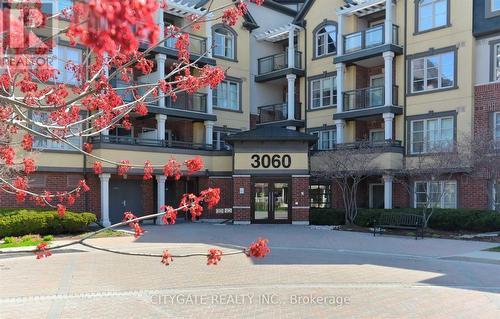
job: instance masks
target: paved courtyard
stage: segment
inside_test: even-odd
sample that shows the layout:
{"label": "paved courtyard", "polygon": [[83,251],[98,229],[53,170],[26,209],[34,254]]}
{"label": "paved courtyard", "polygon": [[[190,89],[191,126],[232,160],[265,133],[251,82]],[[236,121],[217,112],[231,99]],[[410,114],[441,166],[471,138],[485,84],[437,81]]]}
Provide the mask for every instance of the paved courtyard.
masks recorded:
{"label": "paved courtyard", "polygon": [[305,226],[277,225],[219,225],[190,223],[165,226],[148,226],[146,235],[136,240],[132,237],[94,239],[96,245],[132,251],[159,252],[167,248],[173,253],[204,252],[210,247],[220,247],[227,252],[240,245],[245,246],[260,236],[270,238],[271,254],[263,260],[253,260],[241,255],[224,257],[218,266],[207,266],[204,258],[177,259],[166,268],[158,258],[134,257],[91,251],[84,247],[76,247],[43,260],[37,260],[33,257],[8,257],[0,255],[0,318],[476,318],[500,318],[500,261],[488,258],[481,250],[495,245],[480,242],[432,239],[416,240],[409,238],[385,236],[375,238],[369,234],[312,229]]}

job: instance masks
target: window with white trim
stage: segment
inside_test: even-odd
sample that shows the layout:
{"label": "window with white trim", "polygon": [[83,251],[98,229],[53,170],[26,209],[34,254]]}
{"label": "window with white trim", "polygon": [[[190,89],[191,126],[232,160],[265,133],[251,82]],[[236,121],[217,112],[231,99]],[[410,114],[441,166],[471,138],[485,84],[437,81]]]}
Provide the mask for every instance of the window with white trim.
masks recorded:
{"label": "window with white trim", "polygon": [[412,81],[411,86],[411,92],[415,93],[435,90],[453,87],[455,84],[455,52],[448,52],[414,59],[411,62],[411,77]]}
{"label": "window with white trim", "polygon": [[336,130],[319,130],[321,131],[317,131],[310,133],[314,135],[318,138],[317,142],[314,147],[314,150],[330,150],[334,148],[336,143]]}
{"label": "window with white trim", "polygon": [[233,34],[228,29],[224,28],[217,28],[214,32],[214,42],[213,55],[216,56],[223,57],[231,59],[235,59],[235,51],[234,53],[235,45],[235,39]]}
{"label": "window with white trim", "polygon": [[457,181],[418,181],[414,183],[415,191],[414,204],[416,208],[430,207],[441,208],[457,208]]}
{"label": "window with white trim", "polygon": [[82,64],[82,50],[74,47],[62,46],[57,46],[52,49],[52,53],[53,57],[52,66],[56,68],[60,73],[56,75],[56,80],[59,82],[72,85],[77,85],[78,81],[73,70],[65,68],[70,64],[78,65]]}
{"label": "window with white trim", "polygon": [[500,0],[491,0],[491,9],[492,13],[494,11],[499,11],[500,9]]}
{"label": "window with white trim", "polygon": [[312,109],[324,107],[333,106],[337,104],[337,97],[336,76],[331,76],[333,77],[328,77],[311,81],[311,107]]}
{"label": "window with white trim", "polygon": [[410,122],[410,144],[411,148],[410,150],[412,154],[416,154],[436,152],[450,151],[454,141],[454,129],[455,122],[453,117],[443,117],[439,118],[416,120]]}
{"label": "window with white trim", "polygon": [[448,0],[420,0],[418,4],[418,31],[420,32],[444,26],[447,24],[448,18]]}
{"label": "window with white trim", "polygon": [[500,81],[500,43],[498,43],[494,45],[493,50],[493,80],[496,81]]}
{"label": "window with white trim", "polygon": [[232,110],[240,110],[240,101],[239,97],[240,83],[233,81],[225,80],[220,82],[216,89],[213,90],[213,105],[220,108]]}
{"label": "window with white trim", "polygon": [[327,55],[336,53],[337,41],[337,27],[333,24],[327,24],[316,32],[315,37],[315,47],[316,57],[319,57]]}
{"label": "window with white trim", "polygon": [[493,133],[495,149],[500,149],[500,112],[497,112],[493,114]]}
{"label": "window with white trim", "polygon": [[[67,144],[56,139],[50,139],[34,135],[33,148],[38,149],[61,150],[75,150],[74,148]],[[66,134],[67,137],[63,139],[76,146],[81,148],[82,144],[82,138],[79,136],[68,136],[72,134],[77,134],[81,131],[82,125],[72,125],[70,130]],[[32,114],[32,119],[34,122],[38,122],[42,125],[53,124],[53,123],[49,118],[49,113],[45,112],[40,112],[34,111]],[[46,130],[33,125],[33,129],[43,134],[48,134]]]}
{"label": "window with white trim", "polygon": [[332,195],[331,184],[326,183],[324,184],[313,183],[309,186],[310,208],[331,208],[331,201]]}

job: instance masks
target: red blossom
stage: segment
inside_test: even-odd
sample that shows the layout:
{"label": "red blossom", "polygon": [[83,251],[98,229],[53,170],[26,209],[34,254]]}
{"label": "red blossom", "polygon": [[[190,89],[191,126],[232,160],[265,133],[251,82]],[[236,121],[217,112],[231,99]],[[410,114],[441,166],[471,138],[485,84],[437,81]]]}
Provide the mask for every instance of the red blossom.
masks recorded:
{"label": "red blossom", "polygon": [[209,188],[201,192],[200,196],[204,199],[202,200],[207,204],[208,208],[212,208],[218,204],[220,200],[220,188]]}
{"label": "red blossom", "polygon": [[145,102],[137,102],[135,108],[135,112],[142,116],[146,116],[148,113],[148,108]]}
{"label": "red blossom", "polygon": [[191,213],[192,219],[193,221],[200,217],[203,211],[203,207],[200,204],[201,199],[202,201],[202,197],[199,197],[193,194],[184,194],[181,200],[180,206],[183,207],[182,211],[188,211]]}
{"label": "red blossom", "polygon": [[74,196],[70,194],[69,194],[66,199],[67,199],[68,206],[69,204],[70,206],[74,204],[76,200]]}
{"label": "red blossom", "polygon": [[262,258],[266,256],[270,251],[269,247],[268,246],[268,240],[266,239],[258,238],[258,240],[250,245],[248,249],[245,252],[249,257]]}
{"label": "red blossom", "polygon": [[154,169],[154,168],[149,160],[145,161],[144,169],[144,173],[143,180],[149,180],[153,178],[152,173],[153,175]]}
{"label": "red blossom", "polygon": [[93,165],[93,167],[94,173],[98,175],[98,174],[102,174],[102,163],[98,161],[95,161]]}
{"label": "red blossom", "polygon": [[119,176],[123,176],[127,174],[130,168],[130,162],[127,160],[122,160],[120,163],[120,164],[117,169],[118,173]]}
{"label": "red blossom", "polygon": [[130,221],[138,218],[131,212],[125,212],[124,215],[123,222],[128,222],[127,224],[134,230],[135,234],[134,233],[135,238],[137,238],[141,236],[144,232],[143,228],[140,225],[138,221]]}
{"label": "red blossom", "polygon": [[163,167],[163,172],[165,176],[169,177],[173,177],[176,179],[174,180],[178,180],[182,177],[181,170],[181,166],[179,162],[178,162],[174,159],[170,159],[168,163]]}
{"label": "red blossom", "polygon": [[32,135],[28,134],[25,134],[23,137],[22,141],[21,146],[25,151],[31,151],[32,149],[33,143],[33,139]]}
{"label": "red blossom", "polygon": [[177,212],[173,207],[169,206],[161,206],[160,209],[161,211],[165,211],[165,213],[162,217],[162,220],[164,224],[175,224],[177,215]]}
{"label": "red blossom", "polygon": [[91,153],[93,149],[93,145],[90,143],[84,143],[83,146],[83,150],[88,153]]}
{"label": "red blossom", "polygon": [[192,159],[188,160],[185,161],[185,164],[188,170],[188,174],[191,174],[198,171],[202,169],[204,165],[202,158],[199,156],[197,156]]}
{"label": "red blossom", "polygon": [[27,183],[26,178],[19,176],[14,180],[12,184],[15,189],[16,193],[16,200],[19,202],[24,202],[26,197]]}
{"label": "red blossom", "polygon": [[216,264],[220,261],[223,254],[223,252],[222,251],[218,249],[212,248],[213,249],[209,249],[207,259],[207,265],[218,265]]}
{"label": "red blossom", "polygon": [[24,171],[26,175],[27,173],[27,175],[32,173],[35,172],[36,168],[35,167],[35,162],[33,159],[25,158],[23,159]]}
{"label": "red blossom", "polygon": [[173,262],[173,259],[171,255],[168,250],[165,250],[163,253],[162,257],[161,262],[162,263],[166,266],[170,265],[170,262]]}
{"label": "red blossom", "polygon": [[59,218],[60,217],[64,217],[64,216],[66,213],[66,208],[65,206],[61,204],[57,204],[57,209]]}
{"label": "red blossom", "polygon": [[2,159],[5,163],[5,164],[9,166],[14,164],[15,152],[13,148],[9,146],[5,146],[1,148],[0,149],[0,159]]}
{"label": "red blossom", "polygon": [[47,249],[48,243],[46,242],[41,242],[41,243],[37,245],[37,251],[34,252],[36,256],[37,259],[40,259],[51,256],[52,255],[48,248]]}
{"label": "red blossom", "polygon": [[90,189],[86,183],[85,180],[80,180],[78,186],[78,188],[80,188],[85,192],[89,191]]}

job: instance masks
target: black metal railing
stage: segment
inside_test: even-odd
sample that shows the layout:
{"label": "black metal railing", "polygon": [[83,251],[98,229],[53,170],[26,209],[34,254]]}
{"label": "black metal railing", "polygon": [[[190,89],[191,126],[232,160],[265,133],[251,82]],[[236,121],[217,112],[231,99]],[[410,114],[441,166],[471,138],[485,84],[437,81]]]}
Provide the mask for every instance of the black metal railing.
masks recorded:
{"label": "black metal railing", "polygon": [[[288,68],[288,55],[287,51],[282,53],[276,54],[258,59],[258,74],[264,74]],[[295,51],[295,65],[294,67],[298,69],[302,69],[302,53],[299,51]]]}
{"label": "black metal railing", "polygon": [[[200,55],[204,54],[207,50],[207,39],[203,37],[192,34],[189,34],[189,42],[190,44],[188,49],[190,53]],[[166,39],[165,43],[165,47],[172,49],[177,50],[177,49],[175,45],[177,41],[177,37],[173,36]]]}
{"label": "black metal railing", "polygon": [[[280,103],[278,104],[274,104],[270,105],[262,106],[258,108],[259,112],[259,124],[279,121],[288,120],[288,103]],[[295,102],[295,106],[294,119],[299,121],[301,117],[301,103]]]}
{"label": "black metal railing", "polygon": [[[351,53],[385,44],[385,24],[381,24],[371,28],[364,30],[348,34],[343,36],[344,46],[344,54]],[[392,44],[399,45],[399,26],[393,24],[393,35]]]}
{"label": "black metal railing", "polygon": [[166,97],[166,107],[171,108],[190,111],[206,113],[207,111],[207,93],[197,93],[189,94],[185,92],[181,92],[176,94],[176,98],[169,97],[171,96]]}
{"label": "black metal railing", "polygon": [[181,141],[169,140],[147,139],[123,136],[101,135],[92,138],[92,144],[110,144],[129,145],[146,146],[161,147],[170,148],[189,149],[210,150],[214,150],[216,146],[210,144],[187,142]]}
{"label": "black metal railing", "polygon": [[[349,111],[368,108],[381,106],[385,105],[385,90],[384,86],[377,86],[347,91],[343,92],[343,101],[344,111]],[[392,105],[398,105],[398,86],[394,85],[392,92]]]}
{"label": "black metal railing", "polygon": [[400,148],[402,151],[402,141],[398,140],[392,140],[388,140],[376,141],[361,141],[346,143],[338,144],[334,144],[332,148],[324,149],[318,146],[318,144],[314,145],[312,149],[315,151],[330,151],[353,150],[374,150],[382,152],[390,148]]}

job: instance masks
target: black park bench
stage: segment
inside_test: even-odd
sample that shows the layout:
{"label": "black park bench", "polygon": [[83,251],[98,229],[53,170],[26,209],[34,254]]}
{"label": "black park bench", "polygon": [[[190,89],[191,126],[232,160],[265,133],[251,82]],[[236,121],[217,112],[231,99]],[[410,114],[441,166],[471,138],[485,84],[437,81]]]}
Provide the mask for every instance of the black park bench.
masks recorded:
{"label": "black park bench", "polygon": [[422,239],[424,238],[424,223],[423,216],[414,214],[383,213],[382,213],[380,217],[374,220],[373,227],[373,234],[375,237],[377,233],[382,234],[382,229],[392,228],[393,229],[410,229],[415,231],[415,239],[418,239],[419,233]]}

